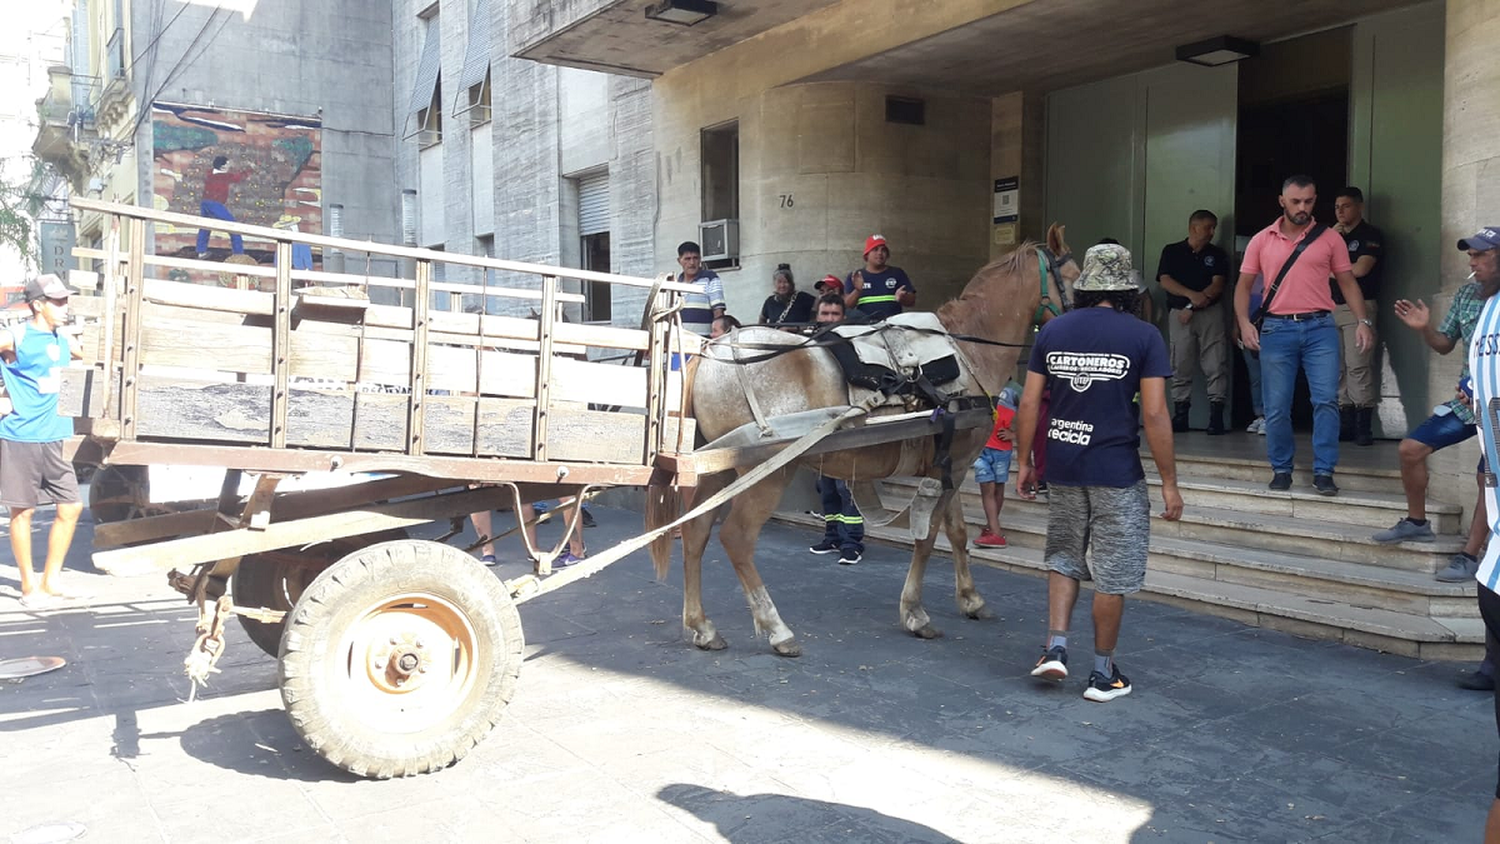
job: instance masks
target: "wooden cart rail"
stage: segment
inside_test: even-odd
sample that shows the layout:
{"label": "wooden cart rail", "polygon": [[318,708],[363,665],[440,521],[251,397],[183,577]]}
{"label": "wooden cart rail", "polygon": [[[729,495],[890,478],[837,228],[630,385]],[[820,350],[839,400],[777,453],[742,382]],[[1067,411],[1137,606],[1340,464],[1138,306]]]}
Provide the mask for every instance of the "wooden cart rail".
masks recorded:
{"label": "wooden cart rail", "polygon": [[[682,376],[668,367],[670,351],[696,352],[701,341],[671,319],[691,285],[299,233],[75,198],[74,208],[109,215],[107,248],[76,253],[104,261],[102,274],[74,273],[73,281],[99,295],[76,297],[75,312],[98,320],[81,340],[86,355],[101,363],[95,371],[68,370],[65,397],[73,414],[87,419],[90,436],[113,447],[107,459],[174,462],[155,445],[209,446],[219,459],[257,458],[243,469],[286,470],[256,450],[322,453],[289,459],[326,470],[338,455],[377,454],[414,459],[401,469],[476,480],[496,474],[471,462],[501,459],[547,466],[553,477],[573,464],[628,470],[632,480],[654,468],[657,455],[691,446],[693,425],[682,417]],[[209,228],[267,239],[276,245],[274,267],[148,255],[144,249],[148,225]],[[579,298],[560,289],[563,277],[652,290],[643,329],[573,324],[561,319],[561,303]],[[292,245],[411,261],[411,279],[291,269]],[[536,320],[456,312],[464,293],[541,302]],[[434,280],[436,266],[540,276],[539,290]],[[270,290],[230,289],[148,276],[152,268],[270,279]],[[410,307],[375,304],[359,293],[380,285],[413,291]],[[646,363],[643,367],[597,362],[622,353]],[[434,309],[434,293],[448,293],[451,310]],[[130,455],[126,444],[148,447]],[[293,281],[315,284],[293,290]]]}

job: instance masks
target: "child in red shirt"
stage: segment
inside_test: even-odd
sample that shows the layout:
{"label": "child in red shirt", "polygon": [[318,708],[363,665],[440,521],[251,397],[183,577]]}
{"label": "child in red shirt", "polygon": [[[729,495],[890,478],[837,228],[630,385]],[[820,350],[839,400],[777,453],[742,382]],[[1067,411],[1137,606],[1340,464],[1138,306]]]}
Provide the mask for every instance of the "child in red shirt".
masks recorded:
{"label": "child in red shirt", "polygon": [[1013,388],[1008,387],[1002,390],[996,401],[995,413],[996,421],[989,440],[973,465],[975,479],[980,485],[982,502],[987,522],[974,542],[975,546],[998,548],[1007,547],[1007,540],[1000,531],[999,515],[1004,503],[1005,487],[1008,481],[1013,450],[1014,430],[1017,396]]}

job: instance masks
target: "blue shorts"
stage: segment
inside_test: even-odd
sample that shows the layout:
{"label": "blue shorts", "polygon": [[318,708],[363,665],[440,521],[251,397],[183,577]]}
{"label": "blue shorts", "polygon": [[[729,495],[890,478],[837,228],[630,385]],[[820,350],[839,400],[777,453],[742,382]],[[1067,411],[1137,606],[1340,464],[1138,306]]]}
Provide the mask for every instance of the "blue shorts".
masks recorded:
{"label": "blue shorts", "polygon": [[1436,451],[1464,441],[1476,435],[1477,425],[1470,423],[1465,423],[1454,413],[1434,415],[1425,420],[1408,434],[1407,438],[1418,441]]}
{"label": "blue shorts", "polygon": [[1013,450],[1003,450],[985,447],[973,463],[973,471],[976,482],[981,483],[998,483],[1004,486],[1008,481]]}

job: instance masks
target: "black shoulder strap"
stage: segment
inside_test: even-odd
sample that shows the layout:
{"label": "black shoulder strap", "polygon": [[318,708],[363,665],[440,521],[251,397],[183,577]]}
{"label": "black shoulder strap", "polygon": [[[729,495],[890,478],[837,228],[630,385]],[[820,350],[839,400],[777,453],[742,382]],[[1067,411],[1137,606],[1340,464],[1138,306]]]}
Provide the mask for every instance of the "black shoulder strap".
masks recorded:
{"label": "black shoulder strap", "polygon": [[1258,326],[1269,312],[1269,307],[1273,298],[1290,270],[1308,245],[1316,241],[1327,229],[1326,225],[1319,223],[1312,227],[1294,249],[1280,270],[1271,286],[1267,290],[1260,309],[1251,321]]}

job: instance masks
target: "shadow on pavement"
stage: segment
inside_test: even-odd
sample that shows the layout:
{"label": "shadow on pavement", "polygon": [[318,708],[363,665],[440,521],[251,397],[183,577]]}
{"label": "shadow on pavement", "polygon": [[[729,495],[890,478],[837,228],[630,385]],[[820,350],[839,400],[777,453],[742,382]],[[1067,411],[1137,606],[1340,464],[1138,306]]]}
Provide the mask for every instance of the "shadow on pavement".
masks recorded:
{"label": "shadow on pavement", "polygon": [[739,794],[691,784],[673,783],[662,787],[656,794],[659,799],[714,825],[719,835],[732,844],[772,844],[776,842],[815,844],[822,842],[900,842],[904,844],[948,844],[958,840],[933,828],[862,807],[772,793]]}

